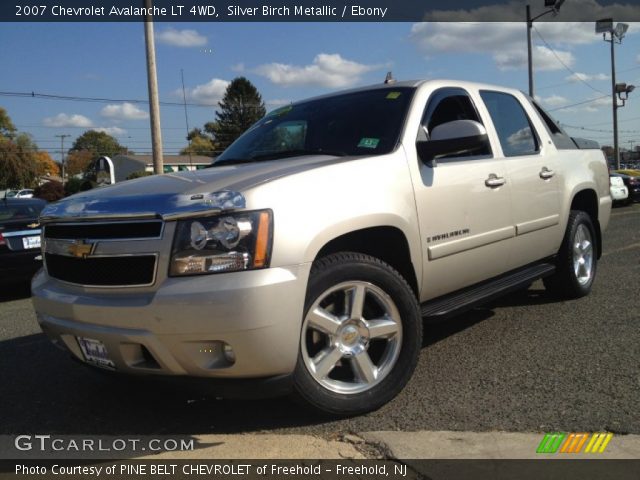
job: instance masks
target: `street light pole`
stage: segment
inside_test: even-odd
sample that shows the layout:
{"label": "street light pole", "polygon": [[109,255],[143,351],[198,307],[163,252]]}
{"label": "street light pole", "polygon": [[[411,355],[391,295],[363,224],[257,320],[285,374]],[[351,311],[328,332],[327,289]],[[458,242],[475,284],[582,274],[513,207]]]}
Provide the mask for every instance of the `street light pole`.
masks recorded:
{"label": "street light pole", "polygon": [[533,27],[533,22],[545,15],[553,12],[553,16],[557,15],[561,6],[565,0],[545,0],[545,7],[552,7],[533,18],[532,19],[530,5],[526,5],[527,38],[528,64],[529,97],[534,98],[533,64],[532,53],[532,44],[531,31]]}
{"label": "street light pole", "polygon": [[615,40],[614,33],[611,31],[611,67],[612,89],[613,132],[614,148],[614,159],[616,166],[616,170],[620,170],[619,140],[618,133],[618,105],[616,93],[616,82],[615,59]]}
{"label": "street light pole", "polygon": [[[613,124],[614,161],[617,169],[620,169],[620,159],[618,129],[618,120],[617,111],[619,107],[617,97],[618,95],[623,101],[623,107],[629,93],[636,87],[631,85],[621,84],[616,84],[615,53],[615,43],[621,43],[630,25],[623,23],[619,23],[614,26],[612,18],[606,18],[596,21],[596,33],[603,33],[603,40],[611,44],[611,69],[612,91],[612,102]],[[607,32],[610,38],[607,41]]]}

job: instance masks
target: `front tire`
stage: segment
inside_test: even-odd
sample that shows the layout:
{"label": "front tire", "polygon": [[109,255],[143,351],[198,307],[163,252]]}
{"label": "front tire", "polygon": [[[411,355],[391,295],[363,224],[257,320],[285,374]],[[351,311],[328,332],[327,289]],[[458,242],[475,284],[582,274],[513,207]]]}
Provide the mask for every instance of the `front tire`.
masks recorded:
{"label": "front tire", "polygon": [[346,252],[329,255],[315,262],[312,268],[307,293],[298,360],[294,375],[294,391],[305,403],[320,411],[334,415],[353,415],[375,410],[395,397],[408,382],[416,366],[422,341],[422,321],[416,296],[403,277],[390,266],[376,258],[362,254]]}
{"label": "front tire", "polygon": [[571,210],[564,239],[558,254],[557,269],[555,274],[543,280],[546,289],[552,294],[561,298],[573,299],[585,296],[590,293],[597,270],[597,238],[594,226],[590,216],[585,211]]}

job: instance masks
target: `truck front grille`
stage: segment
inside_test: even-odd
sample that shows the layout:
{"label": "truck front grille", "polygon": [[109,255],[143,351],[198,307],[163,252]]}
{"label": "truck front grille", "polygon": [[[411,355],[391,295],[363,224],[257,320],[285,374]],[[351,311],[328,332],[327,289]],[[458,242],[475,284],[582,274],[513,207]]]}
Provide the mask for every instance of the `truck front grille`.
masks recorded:
{"label": "truck front grille", "polygon": [[151,221],[129,222],[87,223],[61,224],[47,225],[45,228],[45,238],[62,239],[101,239],[105,240],[114,239],[135,239],[160,238],[162,232],[163,222],[156,220]]}
{"label": "truck front grille", "polygon": [[112,221],[63,223],[44,225],[44,265],[49,276],[62,281],[83,286],[100,287],[124,287],[149,286],[154,283],[157,270],[158,254],[164,229],[164,222],[157,220],[132,221],[128,220]]}
{"label": "truck front grille", "polygon": [[84,258],[78,258],[60,255],[45,253],[45,261],[47,272],[51,277],[67,282],[87,286],[145,286],[153,284],[155,276],[157,255],[113,256],[100,256]]}

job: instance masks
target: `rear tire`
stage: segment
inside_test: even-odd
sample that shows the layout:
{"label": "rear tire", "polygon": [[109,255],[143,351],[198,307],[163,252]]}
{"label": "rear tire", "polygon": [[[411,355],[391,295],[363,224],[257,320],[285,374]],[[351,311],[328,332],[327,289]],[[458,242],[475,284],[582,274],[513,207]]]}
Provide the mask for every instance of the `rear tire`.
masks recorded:
{"label": "rear tire", "polygon": [[390,266],[376,258],[364,254],[345,252],[330,255],[315,262],[312,268],[307,292],[298,360],[294,375],[295,394],[308,405],[319,411],[333,415],[356,415],[377,409],[395,397],[408,382],[416,366],[422,342],[422,320],[416,296],[404,278]]}
{"label": "rear tire", "polygon": [[590,293],[597,270],[597,238],[594,226],[590,216],[585,212],[573,209],[570,214],[564,239],[558,253],[556,274],[543,279],[544,287],[552,294],[561,298],[571,299],[583,297]]}

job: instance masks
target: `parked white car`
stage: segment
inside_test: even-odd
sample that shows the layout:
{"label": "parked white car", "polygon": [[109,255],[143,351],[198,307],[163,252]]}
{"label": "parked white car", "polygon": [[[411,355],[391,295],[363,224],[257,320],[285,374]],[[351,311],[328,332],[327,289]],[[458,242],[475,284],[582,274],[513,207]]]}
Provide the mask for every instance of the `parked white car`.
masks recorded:
{"label": "parked white car", "polygon": [[624,201],[628,198],[629,192],[623,181],[622,177],[610,176],[610,194],[612,198],[613,202],[620,202]]}

